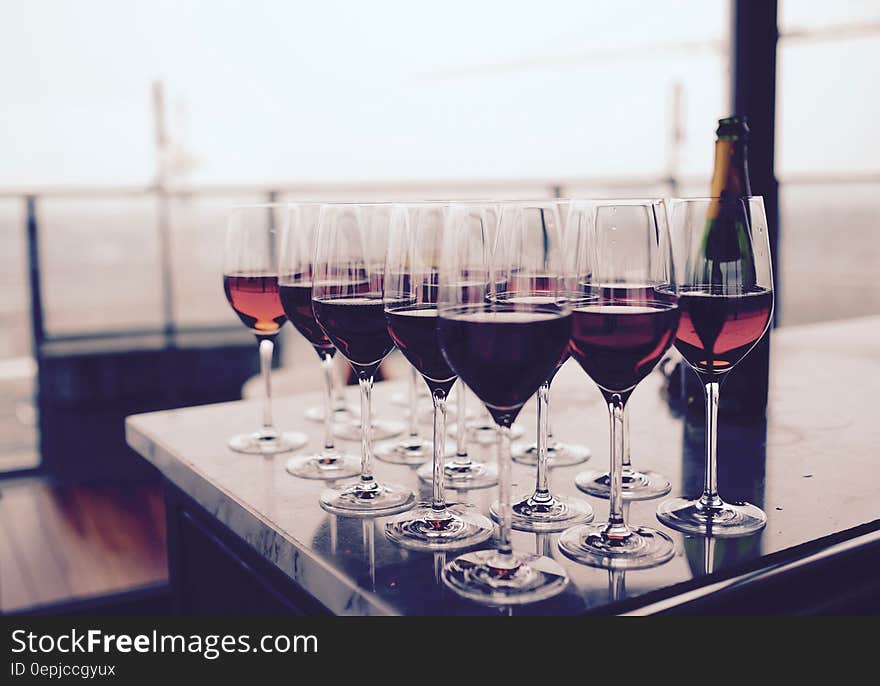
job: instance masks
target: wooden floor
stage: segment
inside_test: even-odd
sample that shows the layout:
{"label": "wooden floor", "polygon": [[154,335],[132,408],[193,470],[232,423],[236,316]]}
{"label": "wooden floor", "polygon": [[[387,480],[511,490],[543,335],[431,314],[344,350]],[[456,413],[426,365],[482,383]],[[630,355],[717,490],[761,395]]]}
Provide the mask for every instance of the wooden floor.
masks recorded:
{"label": "wooden floor", "polygon": [[164,501],[160,485],[147,484],[111,486],[53,486],[36,478],[0,486],[0,610],[9,611],[121,592],[167,580]]}

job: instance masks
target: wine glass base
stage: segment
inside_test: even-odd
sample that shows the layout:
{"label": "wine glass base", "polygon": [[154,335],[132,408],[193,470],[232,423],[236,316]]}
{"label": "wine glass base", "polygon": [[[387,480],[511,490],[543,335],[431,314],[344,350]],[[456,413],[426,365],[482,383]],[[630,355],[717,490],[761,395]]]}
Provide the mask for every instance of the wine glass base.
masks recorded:
{"label": "wine glass base", "polygon": [[657,517],[662,523],[671,528],[684,533],[723,538],[746,536],[760,531],[766,524],[766,515],[759,507],[746,503],[723,503],[717,507],[707,508],[702,506],[699,499],[674,498],[663,502],[658,506]]}
{"label": "wine glass base", "polygon": [[[353,407],[344,405],[333,408],[333,418],[334,422],[338,422],[353,421],[357,419],[357,414]],[[307,420],[322,423],[325,421],[325,414],[322,406],[318,405],[306,409],[304,416]]]}
{"label": "wine glass base", "polygon": [[411,436],[397,442],[377,446],[374,451],[374,456],[385,463],[419,466],[432,458],[432,447],[430,443],[423,440],[419,436],[413,437]]}
{"label": "wine glass base", "polygon": [[568,557],[582,564],[608,569],[636,569],[654,567],[665,563],[674,556],[674,545],[672,539],[663,532],[646,527],[631,527],[629,536],[617,539],[608,537],[605,533],[607,523],[595,523],[572,527],[561,534],[558,541],[559,550]]}
{"label": "wine glass base", "polygon": [[[587,502],[563,496],[552,496],[550,501],[543,503],[532,498],[534,494],[530,493],[515,499],[511,507],[512,520],[511,527],[516,530],[539,533],[546,533],[562,531],[576,524],[592,522],[594,516],[592,508]],[[489,512],[491,516],[496,522],[500,522],[500,502],[496,501],[491,505]]]}
{"label": "wine glass base", "polygon": [[374,481],[367,482],[359,481],[357,483],[341,490],[329,489],[322,492],[319,499],[321,507],[326,511],[340,516],[365,518],[385,516],[399,513],[412,508],[416,501],[416,495],[410,490],[400,485],[379,483]]}
{"label": "wine glass base", "polygon": [[492,536],[493,530],[492,522],[472,506],[461,504],[451,504],[439,512],[432,507],[430,503],[421,503],[413,509],[408,511],[386,524],[385,529],[386,536],[392,541],[407,549],[422,551],[452,550],[469,547],[482,543]]}
{"label": "wine glass base", "polygon": [[[467,425],[468,436],[468,440],[479,445],[492,445],[496,443],[498,439],[498,426],[488,420],[484,422],[473,422]],[[524,430],[521,425],[514,423],[510,429],[510,435],[513,440],[520,438],[524,435]]]}
{"label": "wine glass base", "polygon": [[308,441],[308,437],[300,432],[281,432],[266,434],[259,432],[248,434],[239,434],[229,439],[228,444],[229,448],[236,452],[248,454],[271,455],[292,451],[305,445]]}
{"label": "wine glass base", "polygon": [[289,458],[284,467],[289,474],[301,478],[323,480],[336,480],[360,475],[360,459],[352,455],[333,452],[328,455],[317,454],[297,456]]}
{"label": "wine glass base", "polygon": [[[372,436],[374,441],[380,441],[395,437],[403,433],[406,428],[402,422],[391,420],[375,420],[372,424],[372,428],[373,432]],[[362,438],[362,431],[360,421],[353,421],[351,422],[342,422],[335,425],[333,431],[336,438],[349,441],[360,441]]]}
{"label": "wine glass base", "polygon": [[[671,490],[671,485],[668,479],[659,473],[651,471],[625,469],[622,478],[622,498],[627,501],[634,501],[649,500],[667,495]],[[579,473],[575,478],[575,484],[579,490],[592,496],[606,499],[610,498],[610,472],[597,470],[589,470]]]}
{"label": "wine glass base", "polygon": [[[551,468],[571,466],[585,462],[591,457],[591,450],[587,446],[567,443],[554,442],[547,448],[548,466]],[[533,443],[532,445],[514,444],[512,450],[512,458],[516,463],[532,466],[537,465],[537,445]]]}
{"label": "wine glass base", "polygon": [[445,585],[461,596],[485,604],[496,606],[511,606],[535,602],[555,596],[565,589],[569,580],[563,568],[553,560],[547,557],[515,552],[505,557],[495,550],[482,550],[461,555],[445,565],[441,576]]}
{"label": "wine glass base", "polygon": [[[492,487],[498,484],[498,474],[496,466],[476,461],[469,461],[460,465],[450,460],[445,463],[444,470],[445,486],[451,490],[466,491]],[[433,463],[427,463],[418,469],[417,474],[421,481],[429,483],[433,481]]]}

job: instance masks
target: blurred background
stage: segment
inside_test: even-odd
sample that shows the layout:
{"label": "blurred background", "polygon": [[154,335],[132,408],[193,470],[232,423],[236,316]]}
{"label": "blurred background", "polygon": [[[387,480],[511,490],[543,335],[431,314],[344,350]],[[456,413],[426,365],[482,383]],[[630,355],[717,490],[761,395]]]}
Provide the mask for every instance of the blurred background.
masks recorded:
{"label": "blurred background", "polygon": [[[8,478],[0,503],[0,606],[9,609],[71,601],[164,582],[163,509],[144,465],[126,453],[120,418],[134,411],[234,399],[257,369],[254,345],[222,296],[220,264],[226,209],[233,203],[303,199],[707,195],[717,119],[732,113],[732,4],[730,0],[458,1],[430,5],[393,0],[302,2],[188,0],[144,2],[35,0],[0,7],[0,246],[0,472]],[[880,4],[873,0],[779,0],[774,170],[780,183],[777,314],[782,327],[880,313],[879,240],[880,145],[876,66],[880,61]],[[295,373],[299,388],[319,387],[319,371],[304,343],[287,326],[279,363]],[[107,549],[117,556],[101,578],[87,567],[92,559],[109,560]],[[33,475],[52,476],[52,485],[22,486]]]}

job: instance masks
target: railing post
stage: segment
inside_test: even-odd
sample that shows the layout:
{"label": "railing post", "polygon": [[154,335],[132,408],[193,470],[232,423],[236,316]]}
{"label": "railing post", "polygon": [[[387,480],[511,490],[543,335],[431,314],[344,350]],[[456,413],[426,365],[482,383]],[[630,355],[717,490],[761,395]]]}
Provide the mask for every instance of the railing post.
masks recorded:
{"label": "railing post", "polygon": [[173,345],[175,329],[173,268],[172,269],[171,241],[170,198],[164,183],[160,182],[156,185],[158,217],[157,224],[160,261],[163,316],[163,331],[166,337],[166,345]]}
{"label": "railing post", "polygon": [[32,343],[34,359],[39,360],[40,354],[40,349],[45,337],[39,251],[39,236],[36,209],[36,195],[27,195],[25,199],[26,207],[26,223],[25,228],[28,253],[28,263],[30,292]]}

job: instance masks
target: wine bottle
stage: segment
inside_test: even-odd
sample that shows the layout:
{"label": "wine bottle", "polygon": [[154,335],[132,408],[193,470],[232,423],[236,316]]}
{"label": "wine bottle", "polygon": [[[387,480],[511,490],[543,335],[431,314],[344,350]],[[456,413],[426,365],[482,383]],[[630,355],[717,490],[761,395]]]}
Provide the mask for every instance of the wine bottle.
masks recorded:
{"label": "wine bottle", "polygon": [[[748,214],[743,222],[742,199],[751,196],[748,168],[749,127],[745,116],[732,116],[719,120],[716,134],[715,157],[710,196],[714,199],[709,209],[701,250],[705,258],[704,283],[723,288],[728,274],[746,290],[756,285],[755,265],[749,238]],[[720,414],[732,417],[763,417],[766,411],[769,369],[769,330],[749,354],[726,375],[719,408]],[[703,385],[683,361],[678,367],[680,395],[675,398],[674,383],[670,384],[670,403],[678,405],[683,399],[688,407],[704,407]]]}
{"label": "wine bottle", "polygon": [[736,270],[734,277],[746,291],[755,286],[756,278],[748,227],[743,220],[743,206],[742,199],[751,196],[747,158],[749,128],[745,117],[733,116],[720,120],[716,133],[715,160],[710,195],[713,199],[708,211],[702,249],[706,264],[703,283],[723,288],[729,268]]}

